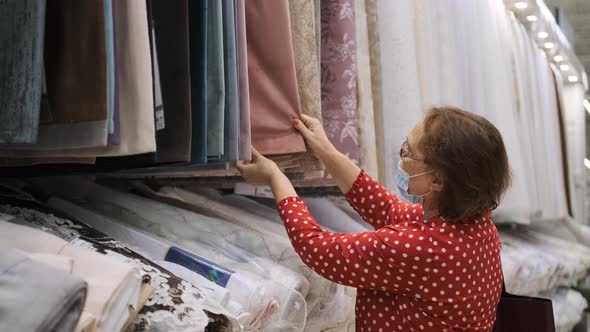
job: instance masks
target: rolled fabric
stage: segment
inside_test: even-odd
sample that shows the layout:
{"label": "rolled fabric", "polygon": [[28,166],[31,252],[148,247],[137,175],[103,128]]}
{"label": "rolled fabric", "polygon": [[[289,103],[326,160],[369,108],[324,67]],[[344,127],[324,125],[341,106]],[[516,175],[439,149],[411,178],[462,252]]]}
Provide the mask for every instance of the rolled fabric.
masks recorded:
{"label": "rolled fabric", "polygon": [[128,310],[129,306],[137,307],[139,300],[141,280],[138,270],[132,266],[73,245],[59,238],[39,230],[0,220],[0,249],[14,248],[31,253],[45,253],[67,257],[73,260],[71,273],[85,280],[88,284],[88,298],[83,310],[94,316],[97,321],[96,331],[120,331],[124,326],[130,315]]}
{"label": "rolled fabric", "polygon": [[[16,332],[41,332],[45,331],[64,332],[73,331],[80,319],[87,295],[87,284],[81,278],[61,270],[34,260],[23,252],[13,249],[7,249],[0,254],[0,330]],[[61,263],[65,263],[67,268],[67,262],[61,261]]]}

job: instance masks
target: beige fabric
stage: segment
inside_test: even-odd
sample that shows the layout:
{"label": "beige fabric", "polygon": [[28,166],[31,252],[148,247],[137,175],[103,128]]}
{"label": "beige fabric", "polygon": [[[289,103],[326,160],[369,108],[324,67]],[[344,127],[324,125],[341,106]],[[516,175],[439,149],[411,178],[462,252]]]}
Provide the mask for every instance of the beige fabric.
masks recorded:
{"label": "beige fabric", "polygon": [[[289,6],[290,22],[291,28],[299,96],[302,113],[321,120],[321,99],[320,80],[317,42],[315,22],[315,12],[314,3],[307,0],[289,0]],[[308,171],[323,170],[323,165],[313,155],[309,148],[303,159],[300,171],[304,172]]]}
{"label": "beige fabric", "polygon": [[45,151],[11,151],[11,157],[35,157],[39,158],[54,157],[88,157],[133,155],[156,151],[153,96],[152,89],[152,76],[146,5],[145,1],[113,1],[114,8],[116,32],[116,53],[118,69],[120,120],[120,130],[121,140],[120,145],[101,148]]}
{"label": "beige fabric", "polygon": [[371,64],[369,42],[369,37],[366,4],[366,0],[355,0],[355,22],[356,36],[357,58],[357,96],[359,120],[360,165],[370,176],[377,178],[379,174],[375,129],[375,124],[372,83],[371,78]]}
{"label": "beige fabric", "polygon": [[[71,244],[61,239],[42,231],[0,220],[0,250],[15,248],[35,255],[36,259],[42,260],[57,268],[66,267],[66,271],[80,277],[88,283],[88,297],[83,311],[88,314],[79,322],[77,330],[82,330],[91,319],[85,319],[91,316],[96,317],[98,323],[95,331],[112,331],[121,329],[129,317],[129,313],[121,310],[127,308],[130,303],[134,306],[138,304],[141,281],[139,270],[129,265]],[[66,259],[51,257],[52,256],[64,256]]]}
{"label": "beige fabric", "polygon": [[[365,0],[367,23],[368,41],[370,58],[371,74],[371,85],[373,101],[374,119],[375,124],[383,123],[381,68],[381,58],[379,32],[377,9],[377,0]],[[378,177],[380,183],[385,183],[386,179],[384,157],[383,153],[377,153]],[[376,151],[384,151],[383,133],[382,126],[375,126],[376,146]]]}

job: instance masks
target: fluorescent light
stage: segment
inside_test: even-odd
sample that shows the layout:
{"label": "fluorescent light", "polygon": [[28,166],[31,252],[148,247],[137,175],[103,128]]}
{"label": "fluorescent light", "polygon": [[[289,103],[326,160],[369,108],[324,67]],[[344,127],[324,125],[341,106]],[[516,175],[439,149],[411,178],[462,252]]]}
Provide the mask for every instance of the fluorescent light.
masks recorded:
{"label": "fluorescent light", "polygon": [[548,33],[543,31],[539,32],[538,32],[537,36],[541,39],[544,39],[548,37]]}
{"label": "fluorescent light", "polygon": [[537,16],[533,15],[530,15],[526,17],[527,21],[532,22],[536,22],[537,20]]}
{"label": "fluorescent light", "polygon": [[544,42],[544,46],[546,49],[550,49],[554,48],[555,44],[552,42],[546,42],[545,44]]}
{"label": "fluorescent light", "polygon": [[586,158],[585,157],[584,164],[586,167],[586,168],[590,169],[590,160]]}
{"label": "fluorescent light", "polygon": [[565,64],[562,64],[560,67],[560,68],[562,71],[566,71],[570,69],[569,65]]}
{"label": "fluorescent light", "polygon": [[570,75],[572,76],[568,76],[568,81],[571,83],[575,83],[579,81],[579,78],[576,76],[574,75]]}
{"label": "fluorescent light", "polygon": [[586,98],[584,101],[584,106],[587,112],[590,114],[590,103]]}
{"label": "fluorescent light", "polygon": [[521,1],[514,3],[515,8],[519,9],[523,10],[521,9],[526,9],[528,6],[529,5],[525,2]]}
{"label": "fluorescent light", "polygon": [[560,55],[556,55],[555,57],[554,55],[554,61],[558,63],[564,60],[564,57]]}

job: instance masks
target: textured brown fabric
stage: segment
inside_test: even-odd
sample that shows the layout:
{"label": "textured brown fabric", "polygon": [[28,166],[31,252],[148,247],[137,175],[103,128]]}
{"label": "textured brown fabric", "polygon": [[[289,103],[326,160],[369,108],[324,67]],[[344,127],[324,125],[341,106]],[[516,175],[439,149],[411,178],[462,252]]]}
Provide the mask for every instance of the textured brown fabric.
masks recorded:
{"label": "textured brown fabric", "polygon": [[46,23],[45,58],[45,71],[52,123],[69,123],[86,121],[107,120],[107,75],[104,1],[55,0],[47,2]]}
{"label": "textured brown fabric", "polygon": [[301,115],[289,19],[289,5],[287,0],[248,0],[246,4],[246,23],[248,47],[248,66],[252,132],[252,142],[254,147],[263,154],[271,155],[302,152],[306,151],[303,139],[292,125],[292,120]]}

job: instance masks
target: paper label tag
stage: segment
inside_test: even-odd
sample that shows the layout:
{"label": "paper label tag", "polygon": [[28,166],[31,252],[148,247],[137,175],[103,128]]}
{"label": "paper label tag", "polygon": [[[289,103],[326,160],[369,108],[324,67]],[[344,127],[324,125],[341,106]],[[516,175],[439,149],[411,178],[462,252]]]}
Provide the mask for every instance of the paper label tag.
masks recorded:
{"label": "paper label tag", "polygon": [[164,111],[163,109],[158,109],[155,113],[155,118],[156,129],[157,131],[161,130],[165,128],[165,124]]}
{"label": "paper label tag", "polygon": [[274,196],[270,187],[266,186],[254,186],[244,183],[239,183],[234,186],[234,190],[235,194],[243,195],[248,196],[268,198],[273,198]]}
{"label": "paper label tag", "polygon": [[180,265],[194,272],[195,272],[222,287],[226,287],[232,274],[236,272],[229,269],[225,269],[210,261],[177,247],[170,247],[165,257],[165,261]]}

